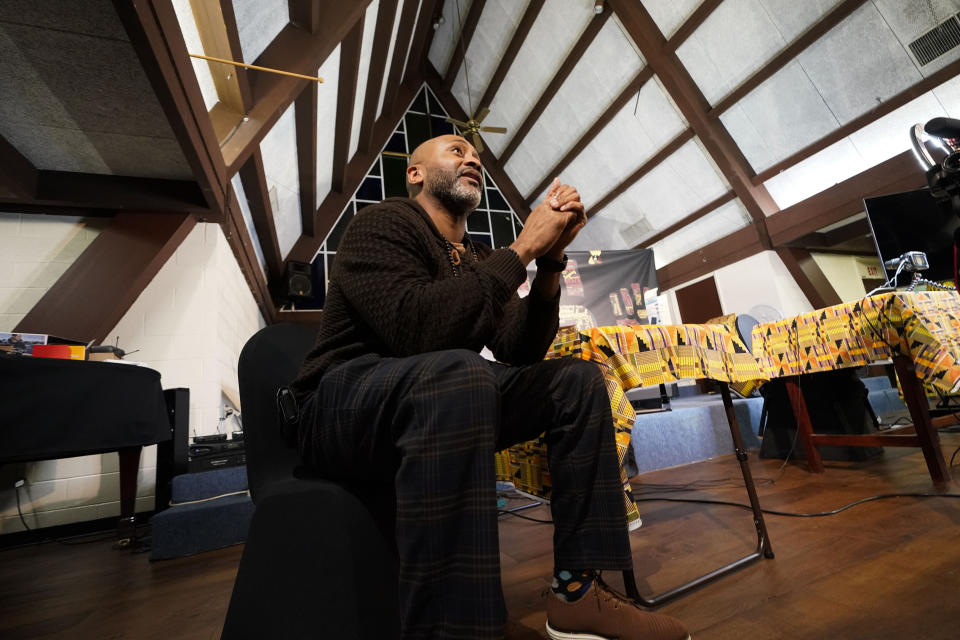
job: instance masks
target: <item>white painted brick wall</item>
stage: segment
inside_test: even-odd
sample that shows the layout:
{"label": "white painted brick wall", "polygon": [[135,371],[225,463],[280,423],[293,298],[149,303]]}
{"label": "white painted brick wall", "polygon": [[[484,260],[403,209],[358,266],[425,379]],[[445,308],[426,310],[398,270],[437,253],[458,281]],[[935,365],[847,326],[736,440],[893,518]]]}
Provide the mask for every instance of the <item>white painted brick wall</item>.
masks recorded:
{"label": "white painted brick wall", "polygon": [[106,220],[71,216],[52,216],[11,213],[0,213],[0,331],[10,332],[23,317],[92,241],[107,222]]}
{"label": "white painted brick wall", "polygon": [[[236,361],[245,341],[265,324],[219,225],[200,223],[192,231],[108,336],[127,351],[140,350],[127,358],[160,371],[163,388],[186,387],[190,389],[190,435],[216,433],[222,409],[221,389],[238,390]],[[9,331],[29,309],[28,301],[39,298],[97,234],[97,227],[85,219],[0,213],[0,330]],[[21,506],[30,527],[42,527],[119,516],[119,467],[116,453],[26,464],[26,485],[20,489]],[[143,449],[138,480],[137,511],[153,510],[156,468],[156,446]],[[0,534],[22,530],[13,488],[0,488]]]}

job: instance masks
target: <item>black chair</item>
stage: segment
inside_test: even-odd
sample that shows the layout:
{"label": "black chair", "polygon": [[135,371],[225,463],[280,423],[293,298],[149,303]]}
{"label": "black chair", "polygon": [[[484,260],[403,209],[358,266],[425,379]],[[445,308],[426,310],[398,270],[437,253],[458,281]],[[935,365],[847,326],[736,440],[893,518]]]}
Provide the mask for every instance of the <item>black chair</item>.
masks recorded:
{"label": "black chair", "polygon": [[255,508],[222,633],[222,639],[260,638],[394,638],[399,636],[398,561],[393,529],[395,510],[392,486],[346,486],[313,477],[302,467],[298,453],[283,438],[277,405],[277,391],[291,381],[315,339],[316,331],[299,325],[279,324],[263,328],[246,342],[239,359],[239,380],[245,438],[249,487]]}

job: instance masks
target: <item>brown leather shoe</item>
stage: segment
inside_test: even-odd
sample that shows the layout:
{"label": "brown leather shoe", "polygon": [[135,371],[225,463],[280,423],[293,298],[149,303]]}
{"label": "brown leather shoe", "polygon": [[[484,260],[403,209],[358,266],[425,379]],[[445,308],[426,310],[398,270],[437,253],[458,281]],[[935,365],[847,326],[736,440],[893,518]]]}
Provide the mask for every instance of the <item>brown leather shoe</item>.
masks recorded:
{"label": "brown leather shoe", "polygon": [[547,619],[546,630],[549,637],[555,640],[690,640],[690,634],[679,620],[665,615],[644,611],[632,602],[614,592],[598,576],[588,591],[575,602],[566,602],[551,594],[547,596]]}

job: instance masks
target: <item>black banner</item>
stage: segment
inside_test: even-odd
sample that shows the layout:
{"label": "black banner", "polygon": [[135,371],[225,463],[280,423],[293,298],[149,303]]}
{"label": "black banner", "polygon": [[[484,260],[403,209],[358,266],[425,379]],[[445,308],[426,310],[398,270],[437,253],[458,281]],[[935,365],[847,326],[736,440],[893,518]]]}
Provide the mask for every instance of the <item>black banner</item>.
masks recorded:
{"label": "black banner", "polygon": [[[658,287],[653,251],[648,249],[636,250],[594,251],[568,251],[568,265],[562,276],[561,285],[560,326],[576,324],[580,329],[613,325],[655,324],[660,321],[656,296]],[[529,284],[536,272],[535,264],[530,264],[528,281],[521,287],[520,296],[529,293]]]}

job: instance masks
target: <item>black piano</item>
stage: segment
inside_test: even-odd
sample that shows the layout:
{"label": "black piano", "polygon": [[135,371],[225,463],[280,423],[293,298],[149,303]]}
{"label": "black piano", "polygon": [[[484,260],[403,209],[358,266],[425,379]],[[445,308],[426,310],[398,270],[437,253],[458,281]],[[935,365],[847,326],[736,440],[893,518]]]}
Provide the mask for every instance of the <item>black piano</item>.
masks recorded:
{"label": "black piano", "polygon": [[[171,418],[161,385],[159,372],[142,366],[105,362],[39,358],[0,353],[0,464],[54,459],[118,451],[121,491],[121,518],[118,524],[118,546],[128,546],[133,539],[137,474],[142,446],[170,442],[172,435]],[[158,451],[158,499],[161,493],[161,475],[169,471],[161,468],[170,457]]]}

